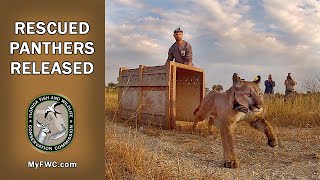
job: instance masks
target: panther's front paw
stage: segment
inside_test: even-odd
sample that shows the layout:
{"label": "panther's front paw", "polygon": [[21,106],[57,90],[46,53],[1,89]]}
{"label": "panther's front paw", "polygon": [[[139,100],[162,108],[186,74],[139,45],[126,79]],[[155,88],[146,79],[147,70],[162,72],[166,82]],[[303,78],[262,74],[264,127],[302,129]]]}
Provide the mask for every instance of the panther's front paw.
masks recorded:
{"label": "panther's front paw", "polygon": [[278,146],[278,143],[277,139],[269,139],[268,141],[268,145],[273,148],[277,146]]}
{"label": "panther's front paw", "polygon": [[225,160],[224,165],[225,168],[230,168],[234,169],[235,168],[239,168],[239,161],[237,160]]}

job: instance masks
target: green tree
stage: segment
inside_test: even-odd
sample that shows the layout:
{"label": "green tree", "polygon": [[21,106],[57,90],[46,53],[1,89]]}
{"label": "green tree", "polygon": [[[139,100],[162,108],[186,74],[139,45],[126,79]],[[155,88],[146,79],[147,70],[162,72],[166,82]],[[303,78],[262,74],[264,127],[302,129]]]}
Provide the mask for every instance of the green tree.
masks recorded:
{"label": "green tree", "polygon": [[223,86],[221,85],[213,85],[212,88],[213,91],[218,91],[219,92],[223,91]]}
{"label": "green tree", "polygon": [[210,91],[210,89],[206,87],[205,89],[205,93],[208,94]]}
{"label": "green tree", "polygon": [[107,89],[116,89],[118,85],[118,84],[111,82],[109,84],[108,82]]}

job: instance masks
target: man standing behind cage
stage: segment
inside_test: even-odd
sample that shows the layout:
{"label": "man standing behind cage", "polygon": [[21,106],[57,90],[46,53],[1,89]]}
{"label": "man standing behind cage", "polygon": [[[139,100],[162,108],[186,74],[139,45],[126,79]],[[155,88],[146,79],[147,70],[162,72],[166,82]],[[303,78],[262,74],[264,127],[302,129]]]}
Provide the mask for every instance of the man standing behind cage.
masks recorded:
{"label": "man standing behind cage", "polygon": [[297,84],[295,80],[292,78],[291,73],[288,73],[287,79],[285,80],[284,84],[286,87],[285,95],[286,97],[291,94],[294,90],[294,86]]}
{"label": "man standing behind cage", "polygon": [[168,57],[167,62],[169,61],[173,61],[184,64],[193,66],[192,59],[192,48],[190,44],[182,39],[183,35],[183,32],[180,27],[179,27],[174,30],[174,34],[173,35],[176,41],[170,48],[168,52]]}
{"label": "man standing behind cage", "polygon": [[273,95],[274,93],[275,81],[273,81],[271,73],[270,75],[269,73],[268,80],[265,80],[265,92],[263,92],[267,95],[271,95],[271,94]]}

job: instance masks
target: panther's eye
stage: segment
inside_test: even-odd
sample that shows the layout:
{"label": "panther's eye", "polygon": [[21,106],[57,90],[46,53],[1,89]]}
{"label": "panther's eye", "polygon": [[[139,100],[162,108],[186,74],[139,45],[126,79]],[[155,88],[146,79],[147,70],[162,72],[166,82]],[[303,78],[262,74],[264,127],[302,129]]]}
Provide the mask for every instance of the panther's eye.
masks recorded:
{"label": "panther's eye", "polygon": [[245,94],[249,97],[251,97],[251,93],[247,93]]}
{"label": "panther's eye", "polygon": [[262,96],[262,93],[260,91],[259,96]]}

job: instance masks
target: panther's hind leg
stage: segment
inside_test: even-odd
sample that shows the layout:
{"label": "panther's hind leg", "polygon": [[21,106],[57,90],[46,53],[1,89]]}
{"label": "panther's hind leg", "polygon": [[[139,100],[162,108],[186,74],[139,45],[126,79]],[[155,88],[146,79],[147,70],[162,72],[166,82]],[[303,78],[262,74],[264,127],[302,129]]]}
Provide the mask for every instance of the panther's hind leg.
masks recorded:
{"label": "panther's hind leg", "polygon": [[262,118],[256,118],[254,121],[250,122],[251,127],[255,128],[257,130],[262,132],[267,136],[268,140],[268,145],[272,147],[276,147],[278,145],[278,141],[275,135],[273,128],[270,123],[266,120]]}
{"label": "panther's hind leg", "polygon": [[201,116],[196,116],[194,117],[193,128],[192,126],[193,131],[195,131],[197,127],[197,123],[204,120],[206,118],[204,117],[200,115]]}
{"label": "panther's hind leg", "polygon": [[208,122],[208,134],[212,133],[213,135],[214,129],[213,131],[213,126],[214,126],[218,127],[217,123],[215,121],[216,116],[210,116]]}
{"label": "panther's hind leg", "polygon": [[206,118],[206,114],[205,113],[201,113],[203,112],[199,110],[201,110],[200,107],[200,106],[197,108],[196,108],[193,114],[194,114],[193,127],[192,126],[193,131],[195,131],[197,127],[197,123],[204,120]]}
{"label": "panther's hind leg", "polygon": [[212,125],[214,125],[214,118],[210,116],[208,122],[208,133],[209,135],[212,131]]}

